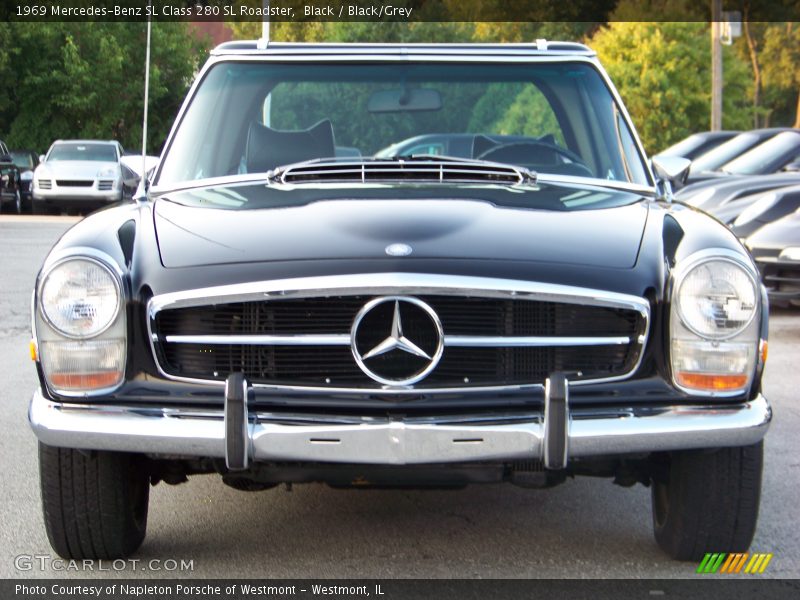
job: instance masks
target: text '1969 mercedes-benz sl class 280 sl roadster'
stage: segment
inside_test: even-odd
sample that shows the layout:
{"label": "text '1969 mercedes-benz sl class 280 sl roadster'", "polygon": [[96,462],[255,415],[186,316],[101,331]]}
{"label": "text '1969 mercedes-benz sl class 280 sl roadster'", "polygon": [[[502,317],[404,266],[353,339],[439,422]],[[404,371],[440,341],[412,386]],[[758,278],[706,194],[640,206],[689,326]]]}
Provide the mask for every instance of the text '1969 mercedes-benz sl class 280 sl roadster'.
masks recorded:
{"label": "text '1969 mercedes-benz sl class 280 sl roadster'", "polygon": [[521,45],[318,45],[230,42],[215,49],[184,102],[150,184],[132,203],[103,210],[75,225],[53,248],[38,275],[33,301],[34,353],[40,381],[30,406],[29,420],[39,441],[42,498],[47,532],[54,550],[64,558],[119,557],[135,552],[145,538],[150,485],[210,472],[240,490],[262,490],[284,483],[324,482],[332,485],[445,487],[497,481],[543,488],[577,475],[605,476],[620,484],[650,486],[656,542],[673,558],[694,560],[707,552],[745,551],[755,532],[761,483],[762,444],[772,413],[760,390],[767,349],[767,301],[750,255],[724,226],[697,210],[670,201],[689,167],[682,158],[647,160],[624,106],[592,51],[583,45],[540,41]]}

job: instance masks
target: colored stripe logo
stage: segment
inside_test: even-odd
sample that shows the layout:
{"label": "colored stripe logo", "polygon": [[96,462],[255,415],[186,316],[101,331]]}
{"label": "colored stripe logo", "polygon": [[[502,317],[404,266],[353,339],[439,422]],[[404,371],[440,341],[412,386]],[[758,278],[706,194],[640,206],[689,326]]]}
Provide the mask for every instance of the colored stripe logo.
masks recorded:
{"label": "colored stripe logo", "polygon": [[773,553],[706,553],[696,571],[699,574],[713,574],[717,573],[724,574],[756,574],[764,573],[768,565],[773,557]]}

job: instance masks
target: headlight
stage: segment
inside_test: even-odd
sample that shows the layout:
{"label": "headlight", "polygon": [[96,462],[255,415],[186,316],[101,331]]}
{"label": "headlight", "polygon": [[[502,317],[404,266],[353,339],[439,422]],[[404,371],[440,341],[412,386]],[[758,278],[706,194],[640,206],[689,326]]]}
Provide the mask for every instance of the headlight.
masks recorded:
{"label": "headlight", "polygon": [[33,179],[33,172],[29,170],[24,172],[20,175],[20,180],[23,181],[29,181]]}
{"label": "headlight", "polygon": [[91,258],[75,257],[56,264],[44,277],[39,287],[38,308],[35,312],[35,332],[38,348],[38,356],[44,377],[50,389],[57,393],[72,396],[84,396],[94,392],[102,393],[122,383],[124,376],[127,348],[127,329],[120,282],[115,273],[104,263]]}
{"label": "headlight", "polygon": [[110,167],[98,171],[97,176],[99,178],[117,178],[117,169]]}
{"label": "headlight", "polygon": [[755,315],[757,304],[756,296],[757,292],[754,280],[743,268],[730,261],[722,260],[710,260],[695,267],[683,279],[678,289],[676,298],[680,317],[686,327],[699,336],[710,339],[723,339],[730,338],[741,332],[751,321]]}
{"label": "headlight", "polygon": [[670,321],[670,345],[672,373],[675,384],[686,391],[715,395],[729,395],[741,393],[747,390],[755,370],[760,338],[760,320],[755,317],[760,314],[760,292],[753,273],[741,262],[723,257],[710,257],[693,264],[686,270],[678,269],[673,285],[672,306]]}
{"label": "headlight", "polygon": [[71,338],[85,338],[97,336],[111,325],[118,313],[120,304],[120,292],[117,280],[108,268],[97,262],[85,259],[72,259],[64,262],[52,269],[47,275],[41,287],[40,299],[42,314],[47,321],[58,333]]}

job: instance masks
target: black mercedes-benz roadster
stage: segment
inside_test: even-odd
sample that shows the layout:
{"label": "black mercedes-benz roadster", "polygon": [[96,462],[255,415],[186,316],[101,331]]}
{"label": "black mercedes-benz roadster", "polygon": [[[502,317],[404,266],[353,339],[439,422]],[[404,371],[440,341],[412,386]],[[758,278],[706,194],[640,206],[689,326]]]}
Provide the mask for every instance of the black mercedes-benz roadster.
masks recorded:
{"label": "black mercedes-benz roadster", "polygon": [[[283,483],[324,482],[339,486],[461,486],[472,483],[509,482],[530,488],[554,485],[573,475],[606,476],[618,484],[651,486],[655,538],[668,555],[681,559],[747,549],[756,528],[762,467],[762,442],[772,415],[760,387],[767,347],[767,301],[753,262],[734,235],[707,215],[670,200],[689,167],[684,159],[647,160],[625,109],[592,51],[582,45],[541,41],[528,45],[310,45],[234,42],[218,47],[196,80],[170,134],[150,187],[135,202],[98,212],[74,226],[53,248],[38,275],[33,300],[34,352],[41,385],[34,393],[28,417],[38,439],[45,525],[53,549],[63,557],[120,557],[134,552],[145,537],[150,484],[184,482],[189,475],[215,473],[235,489],[261,490]],[[442,152],[456,140],[460,156]]]}

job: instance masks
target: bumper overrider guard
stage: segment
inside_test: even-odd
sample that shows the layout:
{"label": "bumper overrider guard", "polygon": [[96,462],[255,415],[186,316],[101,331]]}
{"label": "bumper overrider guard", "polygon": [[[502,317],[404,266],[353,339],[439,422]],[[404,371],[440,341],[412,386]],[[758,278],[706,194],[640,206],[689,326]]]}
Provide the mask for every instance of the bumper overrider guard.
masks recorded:
{"label": "bumper overrider guard", "polygon": [[760,442],[768,429],[772,414],[768,401],[761,395],[750,401],[740,403],[602,408],[570,408],[568,398],[569,384],[563,374],[554,374],[546,381],[544,411],[497,415],[487,414],[439,417],[408,417],[396,420],[386,417],[319,417],[250,411],[247,406],[248,385],[241,374],[233,374],[226,380],[225,410],[138,407],[52,402],[37,389],[30,404],[29,419],[40,442],[59,447],[198,457],[225,458],[229,470],[244,470],[253,462],[307,462],[403,465],[488,461],[541,460],[547,469],[563,469],[571,458],[748,445]]}

